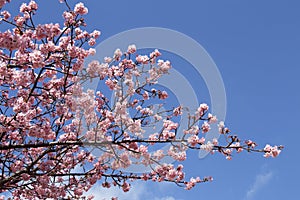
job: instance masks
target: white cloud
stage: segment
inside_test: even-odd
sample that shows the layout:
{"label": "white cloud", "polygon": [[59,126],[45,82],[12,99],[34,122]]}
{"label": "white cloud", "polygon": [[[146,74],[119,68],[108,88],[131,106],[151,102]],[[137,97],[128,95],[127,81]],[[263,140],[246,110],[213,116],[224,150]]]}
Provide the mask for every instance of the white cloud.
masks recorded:
{"label": "white cloud", "polygon": [[156,198],[153,200],[175,200],[175,198],[170,196],[166,196],[168,197]]}
{"label": "white cloud", "polygon": [[257,175],[255,180],[253,184],[247,192],[246,195],[245,200],[249,200],[253,199],[256,193],[263,187],[268,184],[270,180],[271,180],[273,176],[273,172],[267,172],[269,173],[264,173]]}
{"label": "white cloud", "polygon": [[161,197],[157,197],[157,195],[153,192],[151,192],[151,189],[146,187],[145,183],[137,182],[136,183],[132,183],[132,186],[129,192],[123,192],[121,188],[117,187],[112,187],[108,189],[104,188],[100,185],[95,185],[88,191],[86,195],[90,195],[90,194],[94,195],[94,199],[97,200],[111,200],[112,197],[118,197],[118,200],[175,200],[175,198],[171,196]]}
{"label": "white cloud", "polygon": [[94,195],[95,198],[93,199],[106,200],[111,200],[112,197],[118,197],[119,200],[124,200],[129,199],[134,200],[138,200],[142,199],[143,193],[146,193],[145,186],[144,188],[143,184],[133,184],[131,189],[127,192],[126,193],[122,191],[122,189],[118,187],[104,188],[102,186],[98,185],[94,185],[91,190],[87,192],[88,196],[90,194]]}

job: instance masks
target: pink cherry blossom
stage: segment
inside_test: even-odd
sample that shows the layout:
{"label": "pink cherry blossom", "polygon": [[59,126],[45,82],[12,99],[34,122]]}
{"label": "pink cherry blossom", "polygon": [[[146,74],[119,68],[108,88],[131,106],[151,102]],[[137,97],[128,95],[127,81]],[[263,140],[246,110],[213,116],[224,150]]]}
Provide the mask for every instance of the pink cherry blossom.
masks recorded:
{"label": "pink cherry blossom", "polygon": [[115,80],[107,79],[105,82],[105,84],[110,88],[108,89],[113,90],[117,89],[117,83],[119,83]]}
{"label": "pink cherry blossom", "polygon": [[122,51],[120,49],[116,49],[114,53],[114,59],[118,61],[119,61],[122,55]]}
{"label": "pink cherry blossom", "polygon": [[136,47],[133,43],[132,45],[129,45],[127,51],[129,54],[132,54],[136,52]]}
{"label": "pink cherry blossom", "polygon": [[210,124],[215,123],[218,121],[217,117],[213,115],[210,113],[208,115],[208,121]]}
{"label": "pink cherry blossom", "polygon": [[196,114],[200,116],[198,117],[202,117],[206,111],[208,111],[209,108],[207,104],[203,103],[201,104],[200,104],[197,110]]}
{"label": "pink cherry blossom", "polygon": [[124,192],[128,192],[130,189],[130,184],[129,184],[126,182],[124,182],[122,186],[122,188]]}
{"label": "pink cherry blossom", "polygon": [[158,91],[158,95],[159,99],[166,99],[168,96],[167,92],[165,91]]}
{"label": "pink cherry blossom", "polygon": [[142,55],[138,55],[136,58],[136,61],[139,62],[137,63],[148,64],[149,61],[149,57],[147,55],[143,55],[142,57]]}
{"label": "pink cherry blossom", "polygon": [[156,114],[153,116],[156,121],[159,121],[163,119],[163,117],[157,114]]}
{"label": "pink cherry blossom", "polygon": [[6,20],[8,20],[11,16],[11,14],[7,11],[5,10],[0,13],[4,18]]}
{"label": "pink cherry blossom", "polygon": [[164,128],[166,128],[168,130],[172,130],[177,129],[178,125],[178,123],[175,123],[170,120],[164,120],[164,125],[163,123]]}
{"label": "pink cherry blossom", "polygon": [[230,132],[230,130],[226,127],[225,126],[224,122],[222,121],[220,121],[218,125],[219,133],[222,134],[226,134]]}
{"label": "pink cherry blossom", "polygon": [[264,147],[264,153],[265,151],[264,157],[276,157],[280,154],[281,150],[278,146],[275,146],[273,147],[268,144]]}
{"label": "pink cherry blossom", "polygon": [[75,5],[74,12],[77,14],[84,15],[88,13],[88,8],[85,7],[83,3],[79,3]]}
{"label": "pink cherry blossom", "polygon": [[172,67],[170,61],[168,61],[158,60],[159,72],[163,74],[165,74],[169,72],[169,71]]}
{"label": "pink cherry blossom", "polygon": [[177,106],[179,107],[174,108],[173,112],[174,116],[182,115],[183,111],[182,113],[182,106]]}
{"label": "pink cherry blossom", "polygon": [[205,121],[204,123],[203,123],[201,128],[203,133],[207,133],[210,129],[210,127],[209,123]]}
{"label": "pink cherry blossom", "polygon": [[144,100],[148,100],[149,99],[149,95],[147,91],[146,90],[143,94],[143,96]]}
{"label": "pink cherry blossom", "polygon": [[185,189],[188,190],[192,189],[196,184],[197,183],[201,182],[201,181],[199,177],[195,178],[191,178],[189,182],[185,183],[186,186]]}
{"label": "pink cherry blossom", "polygon": [[217,138],[213,138],[212,142],[214,146],[217,146],[218,144],[218,139]]}
{"label": "pink cherry blossom", "polygon": [[209,152],[211,152],[212,151],[214,146],[213,143],[212,144],[209,140],[206,144],[202,144],[200,148]]}
{"label": "pink cherry blossom", "polygon": [[8,2],[10,2],[10,0],[0,0],[0,8],[1,8]]}
{"label": "pink cherry blossom", "polygon": [[90,46],[94,46],[96,44],[96,40],[94,38],[90,38],[88,42],[88,43]]}
{"label": "pink cherry blossom", "polygon": [[199,137],[196,135],[192,135],[188,138],[187,142],[188,140],[188,144],[189,142],[192,147],[196,146],[199,142]]}
{"label": "pink cherry blossom", "polygon": [[152,58],[161,56],[161,54],[158,49],[155,49],[154,51],[150,53],[150,57]]}
{"label": "pink cherry blossom", "polygon": [[104,57],[104,62],[108,63],[112,62],[112,58],[110,57]]}
{"label": "pink cherry blossom", "polygon": [[92,37],[96,39],[100,37],[99,36],[101,35],[101,32],[97,30],[95,30],[89,35]]}

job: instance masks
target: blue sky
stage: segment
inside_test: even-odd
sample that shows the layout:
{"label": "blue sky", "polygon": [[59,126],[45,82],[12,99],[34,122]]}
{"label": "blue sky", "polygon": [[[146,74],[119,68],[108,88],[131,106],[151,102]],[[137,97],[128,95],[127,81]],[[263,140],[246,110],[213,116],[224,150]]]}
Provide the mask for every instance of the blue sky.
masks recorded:
{"label": "blue sky", "polygon": [[[230,161],[219,155],[209,156],[202,159],[198,159],[197,153],[191,152],[185,165],[187,176],[206,175],[212,175],[214,179],[213,183],[201,184],[189,192],[172,184],[142,183],[133,184],[133,190],[127,196],[114,190],[108,191],[97,189],[93,192],[111,194],[119,193],[121,199],[144,199],[171,200],[204,199],[263,200],[269,198],[275,200],[284,199],[295,199],[298,195],[300,174],[299,169],[300,157],[298,153],[300,137],[299,125],[300,115],[300,92],[299,87],[300,65],[300,2],[296,0],[283,1],[275,0],[260,1],[256,0],[248,1],[243,0],[211,1],[198,0],[190,1],[160,1],[156,0],[146,1],[133,0],[128,2],[115,0],[111,1],[82,1],[90,8],[87,16],[88,30],[99,29],[103,33],[98,43],[117,33],[134,28],[145,27],[162,27],[175,30],[185,34],[192,38],[202,45],[210,55],[218,67],[224,82],[227,98],[227,109],[226,124],[242,138],[255,140],[262,148],[266,143],[284,145],[285,149],[277,159],[264,159],[261,154],[249,154],[237,155]],[[55,1],[36,1],[40,4],[39,19],[44,22],[52,20],[59,21],[61,14],[56,10],[63,10],[62,5]],[[169,58],[175,66],[185,63],[178,58]],[[198,86],[203,89],[203,94],[208,94],[204,86]],[[14,6],[20,3],[16,0]],[[204,100],[210,99],[205,95]]]}

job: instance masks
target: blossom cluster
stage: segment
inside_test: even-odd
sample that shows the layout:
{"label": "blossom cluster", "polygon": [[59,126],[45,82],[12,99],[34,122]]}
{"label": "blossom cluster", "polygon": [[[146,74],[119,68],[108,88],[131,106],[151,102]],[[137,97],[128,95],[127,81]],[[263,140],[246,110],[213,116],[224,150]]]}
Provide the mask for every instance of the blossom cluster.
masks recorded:
{"label": "blossom cluster", "polygon": [[[164,158],[171,158],[175,161],[181,162],[187,159],[187,153],[189,149],[203,150],[212,153],[218,152],[230,160],[234,152],[240,153],[242,150],[263,152],[266,157],[277,157],[283,147],[266,145],[264,149],[256,150],[256,143],[249,140],[243,142],[236,136],[231,134],[229,129],[210,112],[207,104],[201,103],[194,113],[188,113],[188,124],[183,133],[178,133],[180,118],[189,110],[182,105],[167,105],[169,94],[158,86],[161,77],[169,75],[172,65],[170,61],[161,59],[161,53],[157,48],[146,55],[140,54],[138,48],[133,44],[129,44],[127,49],[116,49],[112,55],[101,60],[94,60],[84,67],[84,62],[87,57],[95,54],[93,47],[101,33],[97,30],[90,33],[84,30],[85,22],[83,16],[88,13],[88,8],[82,3],[75,4],[73,9],[64,1],[68,9],[63,14],[63,23],[34,24],[33,14],[38,14],[38,4],[33,0],[28,3],[23,3],[20,8],[20,14],[13,18],[7,10],[1,11],[1,21],[13,25],[12,29],[0,33],[0,85],[1,89],[0,106],[0,192],[10,192],[14,199],[55,199],[66,198],[75,199],[84,198],[87,191],[99,181],[105,189],[114,186],[119,187],[125,192],[130,191],[130,181],[140,180],[160,182],[164,181],[173,182],[189,190],[199,183],[211,181],[212,177],[186,179],[182,164],[176,166],[165,162]],[[218,126],[220,135],[225,137],[224,144],[215,138],[211,141],[206,141],[204,135],[211,131],[211,126]],[[103,86],[100,91],[84,90],[81,84],[92,79],[98,79]],[[147,173],[127,173],[126,169],[133,165],[140,165],[150,167],[151,171]],[[160,122],[162,124],[159,131],[148,134],[146,128],[157,126]],[[166,144],[168,149],[159,149],[159,144]],[[9,1],[0,1],[0,9]],[[109,99],[106,95],[109,91],[114,98]],[[86,199],[93,199],[91,195]]]}

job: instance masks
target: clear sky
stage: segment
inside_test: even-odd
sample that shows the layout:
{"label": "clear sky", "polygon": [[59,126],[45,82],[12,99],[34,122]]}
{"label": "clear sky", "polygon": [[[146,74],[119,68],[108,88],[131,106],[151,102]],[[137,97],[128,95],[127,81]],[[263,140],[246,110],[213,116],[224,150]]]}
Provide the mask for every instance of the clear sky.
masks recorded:
{"label": "clear sky", "polygon": [[[243,139],[252,139],[264,148],[265,143],[284,145],[285,149],[277,159],[266,159],[260,154],[249,154],[245,152],[241,155],[237,155],[230,161],[219,155],[209,156],[199,160],[197,153],[190,153],[185,166],[187,177],[199,175],[210,175],[214,177],[214,181],[210,183],[200,184],[191,191],[187,191],[172,184],[162,184],[141,182],[133,183],[133,190],[126,195],[118,190],[105,190],[97,188],[92,191],[107,196],[117,194],[122,199],[141,199],[172,200],[205,199],[260,200],[271,199],[275,200],[299,198],[300,160],[299,151],[300,131],[299,127],[300,113],[300,92],[299,87],[300,65],[300,1],[296,0],[281,1],[277,0],[243,0],[211,1],[205,0],[183,1],[158,0],[144,1],[139,0],[123,1],[114,0],[90,1],[84,1],[89,9],[87,17],[88,30],[99,29],[103,33],[98,43],[120,32],[134,28],[147,27],[162,27],[178,31],[187,35],[195,40],[205,48],[216,64],[222,76],[226,91],[227,99],[227,109],[226,124]],[[62,7],[56,0],[49,1],[37,1],[40,6],[39,14],[41,22],[60,21]],[[184,64],[179,58],[174,58],[173,66]],[[14,6],[19,5],[21,1],[15,1]],[[204,87],[203,95],[208,93]],[[204,96],[205,101],[210,97]],[[194,84],[198,80],[191,80]],[[172,56],[167,59],[172,60]]]}

